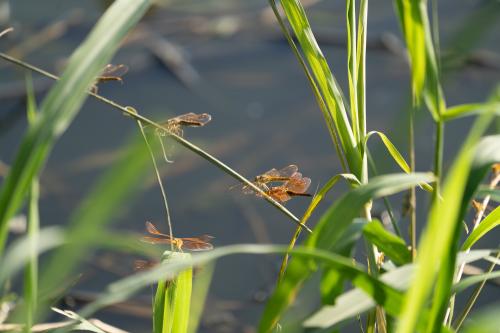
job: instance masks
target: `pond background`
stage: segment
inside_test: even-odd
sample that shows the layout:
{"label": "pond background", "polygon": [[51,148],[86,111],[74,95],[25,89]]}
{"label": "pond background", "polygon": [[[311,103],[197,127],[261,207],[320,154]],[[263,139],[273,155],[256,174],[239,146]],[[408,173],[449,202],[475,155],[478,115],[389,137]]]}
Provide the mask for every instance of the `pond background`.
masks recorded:
{"label": "pond background", "polygon": [[[99,93],[124,105],[131,105],[152,119],[161,120],[188,112],[209,112],[213,121],[201,129],[185,129],[185,136],[249,178],[274,167],[297,164],[304,175],[312,178],[312,192],[341,170],[322,117],[304,75],[276,23],[262,19],[267,7],[267,1],[183,1],[150,11],[137,30],[149,37],[152,31],[175,45],[175,50],[182,52],[184,61],[180,67],[167,67],[153,55],[146,38],[139,38],[126,44],[117,54],[112,63],[123,63],[131,67],[122,84],[110,83],[100,85]],[[161,165],[176,235],[186,237],[207,233],[215,236],[214,246],[242,243],[287,243],[296,227],[281,213],[262,200],[240,194],[237,189],[230,189],[236,182],[202,159],[172,142],[166,142],[176,163]],[[69,129],[58,142],[41,177],[42,195],[40,205],[42,226],[64,224],[95,181],[117,156],[129,137],[137,130],[134,122],[105,105],[89,99]],[[394,37],[401,40],[391,1],[373,1],[369,10],[369,47],[367,55],[367,129],[385,132],[406,157],[407,112],[410,86],[408,67],[404,57],[388,50],[381,41]],[[484,101],[500,77],[498,28],[499,6],[491,1],[446,1],[439,2],[441,40],[444,51],[450,52],[468,37],[459,30],[470,31],[484,23],[490,32],[483,34],[474,49],[488,60],[487,65],[470,62],[448,72],[444,89],[449,105]],[[263,305],[260,301],[274,285],[280,262],[280,257],[232,256],[217,263],[201,331],[206,332],[228,332],[250,330],[257,323]],[[11,36],[0,41],[1,51],[6,51],[58,20],[72,17],[76,20],[61,37],[46,43],[26,55],[25,60],[52,72],[59,72],[65,59],[81,43],[107,4],[101,1],[51,0],[39,1],[17,0],[10,2],[10,20],[1,23],[17,29]],[[10,164],[26,127],[25,117],[23,72],[2,61],[0,65],[0,161]],[[314,31],[336,77],[346,92],[346,68],[344,2],[320,1],[307,9]],[[153,221],[165,231],[164,210],[152,168],[150,178],[144,180],[144,188],[134,204],[125,205],[113,225],[121,231],[128,230],[143,234],[145,220]],[[75,292],[100,292],[108,282],[133,272],[133,259],[118,253],[99,252],[88,256],[82,280],[75,288]],[[428,111],[419,112],[416,135],[417,170],[426,171],[432,169],[433,127]],[[465,118],[448,124],[445,135],[445,168],[450,163],[470,127],[473,118]],[[97,317],[132,332],[150,331],[150,318],[103,310]],[[400,172],[379,143],[374,141],[370,146],[380,172]],[[487,285],[478,306],[500,299],[498,286]],[[346,187],[339,186],[324,202],[310,221],[315,221]],[[308,199],[296,198],[286,206],[299,217],[308,205]],[[40,102],[48,82],[34,75],[36,85],[42,92],[37,96]],[[135,300],[146,307],[152,292],[147,290]],[[497,247],[497,241],[491,237],[483,241],[481,247]],[[483,12],[488,14],[468,27],[467,20]],[[391,200],[396,211],[401,205],[401,196]],[[380,215],[384,208],[376,203],[373,214]],[[403,220],[400,228],[406,229],[407,221]],[[306,298],[301,306],[309,306]]]}

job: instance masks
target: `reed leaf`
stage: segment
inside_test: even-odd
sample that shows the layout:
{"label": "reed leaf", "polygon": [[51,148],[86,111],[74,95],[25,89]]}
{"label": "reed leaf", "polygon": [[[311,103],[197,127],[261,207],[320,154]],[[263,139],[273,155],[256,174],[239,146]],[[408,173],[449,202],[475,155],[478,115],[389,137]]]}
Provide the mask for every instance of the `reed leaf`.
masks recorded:
{"label": "reed leaf", "polygon": [[40,107],[39,115],[33,125],[29,128],[22,141],[16,157],[0,191],[0,254],[2,253],[6,240],[9,220],[18,210],[22,205],[30,187],[33,177],[40,172],[57,139],[63,134],[76,115],[97,75],[110,60],[127,31],[134,26],[150,4],[150,0],[118,0],[110,7],[99,21],[86,40],[72,55],[61,78],[49,92]]}
{"label": "reed leaf", "polygon": [[478,226],[472,232],[467,238],[462,246],[462,250],[470,249],[473,245],[485,235],[499,225],[500,225],[500,206],[498,206],[482,220]]}
{"label": "reed leaf", "polygon": [[365,225],[363,232],[365,238],[379,249],[397,265],[403,265],[412,262],[411,254],[405,241],[401,238],[386,230],[379,220],[374,219],[373,221]]}
{"label": "reed leaf", "polygon": [[304,55],[307,60],[318,86],[338,133],[341,146],[345,154],[346,160],[351,172],[360,178],[361,174],[361,157],[358,144],[354,136],[352,128],[348,118],[348,111],[342,91],[333,74],[316,40],[312,31],[304,9],[299,0],[283,0],[281,2],[283,9],[298,40]]}
{"label": "reed leaf", "polygon": [[[188,267],[173,278],[167,280],[163,279],[159,280],[154,300],[153,317],[153,327],[154,333],[184,333],[188,331],[188,326],[190,315],[193,267]],[[170,260],[179,261],[190,261],[191,257],[188,253],[168,252],[162,262],[167,264]]]}

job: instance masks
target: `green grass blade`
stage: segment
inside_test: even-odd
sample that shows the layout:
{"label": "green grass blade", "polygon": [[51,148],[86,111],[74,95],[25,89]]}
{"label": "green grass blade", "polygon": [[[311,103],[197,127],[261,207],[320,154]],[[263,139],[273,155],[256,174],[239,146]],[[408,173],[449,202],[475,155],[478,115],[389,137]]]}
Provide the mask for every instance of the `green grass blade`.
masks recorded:
{"label": "green grass blade", "polygon": [[358,91],[357,93],[358,85],[358,76],[357,72],[358,66],[357,58],[358,52],[357,52],[356,15],[356,0],[346,0],[346,20],[347,42],[348,72],[349,93],[350,101],[351,120],[354,138],[359,143],[361,135],[360,133],[358,111]]}
{"label": "green grass blade", "polygon": [[387,136],[381,132],[375,131],[371,131],[366,135],[365,140],[365,145],[367,145],[368,141],[371,136],[375,134],[379,136],[379,137],[382,141],[387,149],[387,150],[391,156],[398,165],[404,172],[409,173],[411,172],[411,169],[407,163],[404,158]]}
{"label": "green grass blade", "polygon": [[[28,331],[34,325],[34,318],[36,311],[38,299],[38,256],[36,250],[40,223],[39,218],[39,209],[38,205],[39,197],[39,186],[38,177],[34,175],[28,197],[28,235],[30,242],[28,250],[30,254],[30,259],[28,264],[25,269],[24,284],[24,294],[23,296],[26,307],[25,314],[26,312],[25,330]],[[27,116],[29,125],[32,126],[36,119],[36,104],[31,77],[27,76],[26,80],[27,86]]]}
{"label": "green grass blade", "polygon": [[466,250],[471,248],[477,241],[500,224],[500,205],[490,213],[480,222],[476,229],[475,228],[472,232],[468,237],[462,246],[462,250]]}
{"label": "green grass blade", "polygon": [[270,5],[280,26],[280,27],[292,50],[303,70],[310,85],[323,116],[333,143],[342,166],[343,171],[347,173],[347,168],[345,163],[344,150],[340,147],[334,123],[315,80],[312,75],[294,40],[284,22],[276,5],[276,0],[269,0]]}
{"label": "green grass blade", "polygon": [[336,81],[324,56],[314,36],[307,18],[304,8],[298,0],[282,0],[281,4],[306,58],[327,106],[336,127],[342,147],[346,155],[346,159],[351,172],[359,178],[361,174],[361,156],[347,114],[347,107],[345,103],[342,91],[339,85]]}
{"label": "green grass blade", "polygon": [[359,17],[358,21],[357,54],[357,103],[358,125],[361,136],[364,136],[366,132],[366,51],[367,33],[368,25],[367,27],[368,13],[368,0],[361,0]]}
{"label": "green grass blade", "polygon": [[196,300],[191,304],[191,309],[188,328],[189,333],[197,333],[203,313],[211,282],[213,278],[214,268],[215,270],[215,264],[210,263],[201,267],[197,267],[196,274],[193,283],[192,300]]}
{"label": "green grass blade", "polygon": [[462,280],[458,283],[453,286],[453,293],[459,293],[476,284],[479,283],[489,280],[494,279],[496,279],[500,277],[500,271],[495,271],[495,272],[479,274]]}
{"label": "green grass blade", "polygon": [[366,238],[395,263],[398,265],[403,265],[408,263],[412,260],[410,252],[407,245],[403,239],[386,230],[379,220],[374,220],[366,225],[365,226],[363,232]]}
{"label": "green grass blade", "polygon": [[98,74],[109,61],[127,31],[138,21],[149,5],[150,0],[118,0],[110,7],[99,21],[86,40],[72,55],[65,71],[61,78],[50,91],[40,106],[40,112],[36,122],[28,131],[24,137],[10,171],[3,184],[0,194],[0,255],[2,252],[5,244],[7,233],[7,222],[21,206],[29,189],[32,179],[42,168],[56,140],[64,132],[76,115],[85,98],[90,87]]}
{"label": "green grass blade", "polygon": [[466,104],[458,105],[453,107],[449,107],[446,111],[443,116],[443,121],[448,121],[463,117],[475,115],[479,115],[486,112],[490,112],[490,109],[494,109],[495,114],[500,117],[500,103],[495,101],[492,102]]}
{"label": "green grass blade", "polygon": [[[188,328],[190,313],[192,285],[192,277],[193,271],[192,267],[188,267],[179,273],[175,278],[167,280],[161,279],[158,284],[154,302],[153,320],[155,333],[186,333]],[[170,252],[162,262],[167,263],[170,261],[190,261],[192,255],[184,253]]]}
{"label": "green grass blade", "polygon": [[423,93],[426,70],[426,53],[425,32],[422,12],[425,10],[426,2],[422,0],[417,0],[413,1],[407,0],[395,0],[396,8],[400,23],[406,43],[411,64],[412,78],[412,89],[414,97],[414,101],[418,103]]}
{"label": "green grass blade", "polygon": [[[302,217],[300,222],[305,225],[309,219],[312,213],[316,208],[319,203],[323,200],[326,195],[333,187],[339,180],[344,179],[349,182],[351,186],[355,186],[360,185],[359,181],[354,175],[350,174],[339,174],[331,178],[319,191],[313,198],[310,203],[308,207]],[[289,250],[293,249],[302,229],[303,228],[299,225],[296,229],[295,233],[290,242],[288,246]],[[288,255],[285,256],[282,262],[279,277],[281,279],[285,271],[288,260]]]}
{"label": "green grass blade", "polygon": [[442,200],[435,200],[432,205],[427,226],[422,236],[416,262],[418,263],[417,272],[411,287],[407,293],[403,310],[397,332],[402,333],[410,333],[415,331],[418,317],[425,307],[436,282],[439,268],[441,267],[441,276],[433,293],[434,299],[431,317],[427,326],[428,331],[440,329],[444,313],[443,307],[449,296],[453,274],[453,267],[450,256],[450,252],[453,248],[455,239],[458,235],[457,229],[462,221],[459,217],[468,177],[473,161],[476,145],[479,141],[482,134],[490,124],[493,114],[487,113],[478,118],[470,132],[458,156],[450,169],[443,191]]}

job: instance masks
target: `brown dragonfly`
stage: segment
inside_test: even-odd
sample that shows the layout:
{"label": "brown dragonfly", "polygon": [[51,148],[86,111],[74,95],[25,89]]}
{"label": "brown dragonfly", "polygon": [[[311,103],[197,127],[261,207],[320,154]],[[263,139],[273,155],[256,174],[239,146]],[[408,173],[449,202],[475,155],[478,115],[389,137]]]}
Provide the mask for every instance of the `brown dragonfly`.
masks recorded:
{"label": "brown dragonfly", "polygon": [[[273,186],[264,192],[277,201],[281,202],[285,202],[296,196],[305,196],[309,197],[313,195],[306,192],[309,187],[311,183],[311,179],[307,177],[302,177],[302,173],[297,172],[287,181],[279,186]],[[260,193],[258,196],[262,196]]]}
{"label": "brown dragonfly", "polygon": [[171,244],[175,246],[178,250],[201,251],[209,250],[213,249],[213,245],[209,242],[214,238],[209,235],[203,235],[199,237],[183,238],[173,238],[166,234],[161,233],[156,227],[155,225],[148,221],[146,224],[146,228],[149,234],[153,236],[143,236],[142,241],[152,244]]}
{"label": "brown dragonfly", "polygon": [[205,125],[211,121],[211,115],[207,113],[196,114],[191,112],[169,119],[159,125],[165,127],[168,131],[159,131],[160,135],[164,136],[168,134],[168,132],[175,134],[179,136],[183,136],[183,127],[200,127]]}
{"label": "brown dragonfly", "polygon": [[[268,184],[274,182],[286,182],[290,180],[294,175],[298,173],[298,167],[292,164],[283,168],[279,170],[275,168],[271,169],[264,173],[255,177],[253,183],[264,191],[268,191],[269,189]],[[244,194],[254,194],[256,193],[254,189],[247,185],[243,185],[242,190]]]}
{"label": "brown dragonfly", "polygon": [[115,64],[107,64],[103,69],[100,74],[96,79],[95,83],[92,87],[92,92],[97,93],[98,91],[98,84],[103,82],[116,81],[123,83],[123,78],[121,77],[129,71],[129,67],[123,64],[113,65]]}

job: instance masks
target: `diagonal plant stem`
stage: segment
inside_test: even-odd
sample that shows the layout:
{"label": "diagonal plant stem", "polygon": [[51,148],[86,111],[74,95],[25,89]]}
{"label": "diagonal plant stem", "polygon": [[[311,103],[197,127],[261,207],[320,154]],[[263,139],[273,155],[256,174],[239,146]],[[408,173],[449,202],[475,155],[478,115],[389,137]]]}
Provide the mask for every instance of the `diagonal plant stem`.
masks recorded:
{"label": "diagonal plant stem", "polygon": [[[144,125],[149,125],[152,127],[167,133],[173,139],[186,148],[197,154],[240,182],[246,185],[259,194],[267,201],[291,219],[295,223],[301,226],[306,230],[311,233],[312,231],[309,227],[301,223],[299,219],[291,212],[281,204],[275,200],[252,182],[218,159],[182,137],[170,132],[169,129],[139,114],[132,108],[124,106],[93,92],[89,91],[88,94],[100,101],[114,107],[115,109],[119,110],[124,114],[140,122]],[[59,80],[59,77],[37,67],[12,57],[4,53],[0,52],[0,58],[48,77],[55,80]]]}

